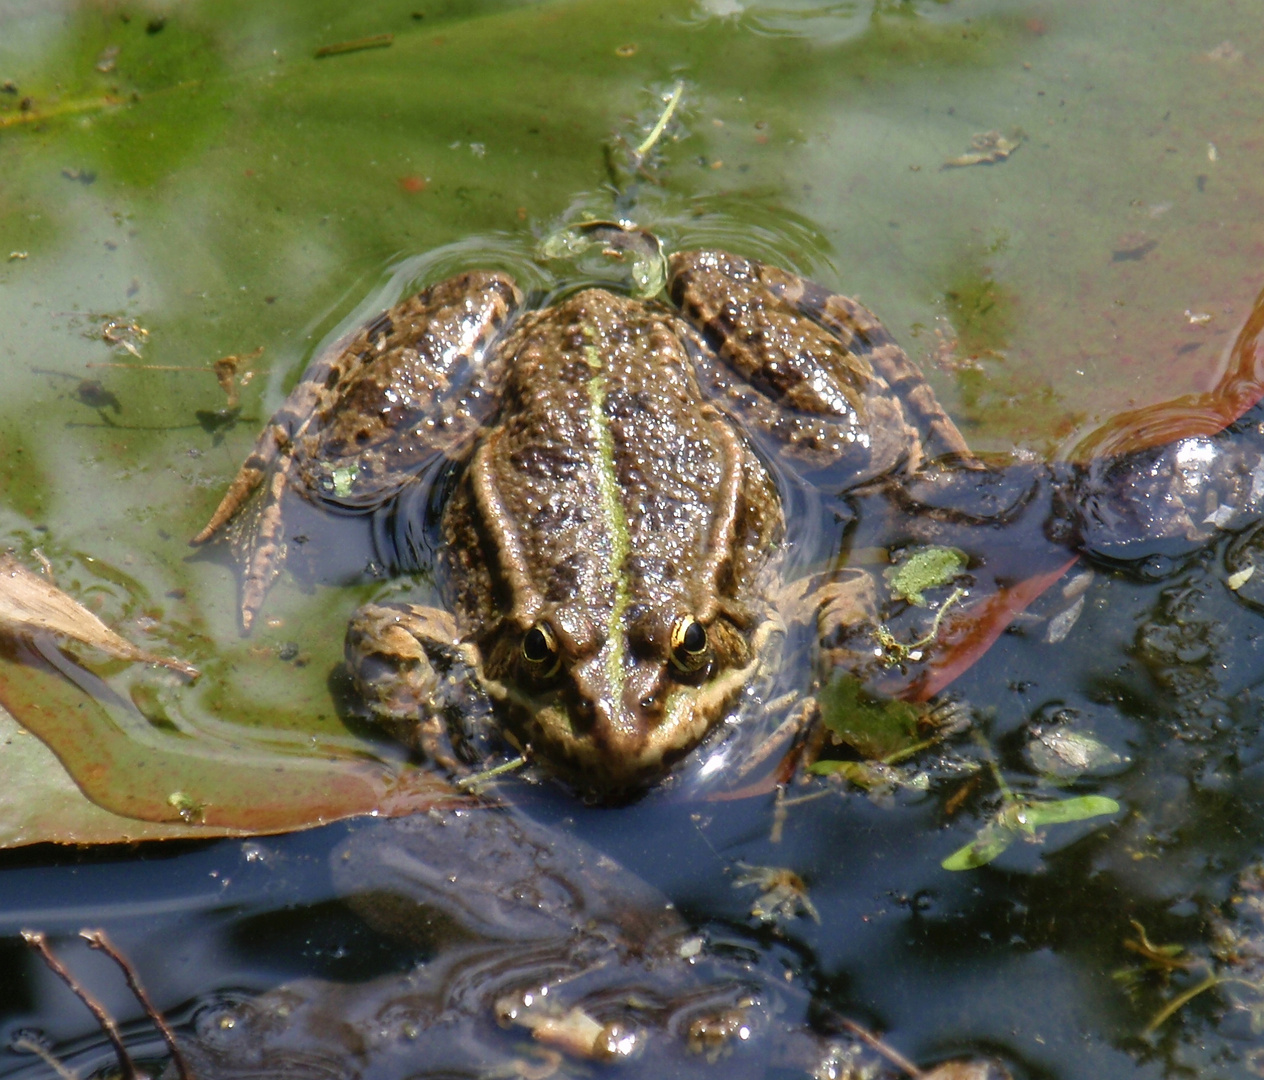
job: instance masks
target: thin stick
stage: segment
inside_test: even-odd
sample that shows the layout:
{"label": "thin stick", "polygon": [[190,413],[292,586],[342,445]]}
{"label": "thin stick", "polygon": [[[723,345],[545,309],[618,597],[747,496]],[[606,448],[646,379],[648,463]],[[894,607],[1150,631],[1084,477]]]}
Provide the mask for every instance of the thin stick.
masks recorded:
{"label": "thin stick", "polygon": [[683,95],[684,85],[683,81],[676,84],[660,117],[645,139],[634,152],[637,168],[661,136],[675,111]]}
{"label": "thin stick", "polygon": [[871,1032],[856,1022],[844,1018],[841,1022],[847,1029],[860,1038],[873,1049],[885,1057],[915,1080],[922,1080],[927,1075],[910,1061]]}
{"label": "thin stick", "polygon": [[319,47],[314,54],[316,58],[347,54],[352,52],[390,46],[393,41],[393,33],[384,33],[358,39],[336,43]]}
{"label": "thin stick", "polygon": [[477,792],[481,787],[500,776],[516,770],[527,764],[527,758],[521,755],[501,764],[475,774],[460,778],[456,782],[456,786],[463,790],[472,790]]}
{"label": "thin stick", "polygon": [[47,967],[57,975],[85,1005],[93,1015],[111,1043],[117,1056],[123,1080],[138,1080],[135,1065],[127,1051],[116,1024],[99,1001],[91,995],[57,959],[48,947],[46,937],[42,932],[22,930],[21,935],[25,942],[40,954]]}
{"label": "thin stick", "polygon": [[51,1052],[34,1040],[23,1036],[13,1042],[12,1049],[19,1052],[27,1052],[32,1053],[41,1058],[57,1075],[62,1080],[78,1080],[77,1076],[58,1060]]}
{"label": "thin stick", "polygon": [[80,935],[92,948],[101,950],[116,963],[123,973],[128,986],[160,1033],[170,1053],[180,1080],[196,1080],[177,1044],[174,1034],[162,1015],[154,1006],[129,963],[108,938],[104,930],[85,930],[80,930]]}

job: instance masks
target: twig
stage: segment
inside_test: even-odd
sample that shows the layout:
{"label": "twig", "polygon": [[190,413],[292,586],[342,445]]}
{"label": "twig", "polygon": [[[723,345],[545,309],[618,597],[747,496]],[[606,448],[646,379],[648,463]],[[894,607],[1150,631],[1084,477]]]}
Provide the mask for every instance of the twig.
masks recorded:
{"label": "twig", "polygon": [[127,1051],[115,1022],[101,1003],[86,990],[52,953],[48,946],[46,937],[42,932],[22,930],[21,935],[25,942],[39,953],[47,967],[57,975],[84,1004],[93,1015],[111,1043],[118,1058],[122,1080],[138,1080],[135,1065]]}
{"label": "twig", "polygon": [[471,790],[477,793],[483,786],[500,776],[519,769],[527,763],[526,757],[521,755],[510,760],[486,770],[467,776],[459,778],[456,782],[456,786],[463,790]]}
{"label": "twig", "polygon": [[1154,1033],[1160,1027],[1173,1015],[1181,1009],[1194,998],[1227,980],[1213,973],[1208,975],[1197,984],[1178,995],[1174,998],[1152,1018],[1143,1030],[1143,1034],[1149,1035]]}
{"label": "twig", "polygon": [[680,102],[683,95],[684,83],[682,81],[677,83],[668,99],[665,109],[645,139],[634,151],[634,172],[638,169],[646,156],[660,138]]}
{"label": "twig", "polygon": [[119,952],[102,929],[90,930],[80,930],[80,936],[93,948],[102,951],[114,961],[122,971],[129,988],[161,1035],[168,1048],[180,1080],[194,1080],[194,1076],[177,1044],[174,1034],[162,1015],[154,1006],[126,958]]}
{"label": "twig", "polygon": [[901,1054],[878,1037],[856,1022],[843,1018],[840,1022],[850,1031],[896,1066],[907,1073],[914,1080],[924,1080],[926,1074]]}
{"label": "twig", "polygon": [[336,43],[319,47],[314,54],[316,58],[320,58],[376,48],[387,47],[393,43],[393,33],[384,33],[358,39]]}
{"label": "twig", "polygon": [[24,1036],[14,1041],[12,1045],[13,1050],[19,1052],[28,1052],[36,1055],[57,1074],[60,1080],[78,1080],[77,1076],[60,1061],[47,1049],[34,1040]]}

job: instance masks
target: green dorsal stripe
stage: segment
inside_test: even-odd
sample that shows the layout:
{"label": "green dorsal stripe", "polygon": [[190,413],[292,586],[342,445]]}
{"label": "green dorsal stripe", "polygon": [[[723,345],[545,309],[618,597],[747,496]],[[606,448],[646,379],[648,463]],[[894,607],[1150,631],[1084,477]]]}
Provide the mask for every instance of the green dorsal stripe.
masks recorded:
{"label": "green dorsal stripe", "polygon": [[[611,542],[607,569],[614,584],[615,598],[607,630],[607,673],[612,689],[622,694],[624,645],[621,623],[630,601],[630,594],[626,573],[626,565],[630,550],[630,538],[627,522],[619,495],[619,484],[616,472],[614,437],[605,413],[606,387],[603,359],[597,345],[587,344],[584,350],[585,360],[594,373],[587,383],[590,407],[589,419],[590,429],[597,448],[597,478],[603,517],[607,525]],[[586,330],[586,335],[591,342],[591,330]]]}

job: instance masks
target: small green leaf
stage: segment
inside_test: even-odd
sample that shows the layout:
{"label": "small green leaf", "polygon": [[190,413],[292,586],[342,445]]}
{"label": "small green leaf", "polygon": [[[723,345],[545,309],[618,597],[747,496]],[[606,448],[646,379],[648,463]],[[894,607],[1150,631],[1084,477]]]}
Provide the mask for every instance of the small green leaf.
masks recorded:
{"label": "small green leaf", "polygon": [[1065,800],[1033,802],[1025,805],[1023,814],[1027,826],[1034,828],[1083,820],[1114,813],[1120,809],[1119,803],[1112,799],[1104,796],[1088,795]]}
{"label": "small green leaf", "polygon": [[897,565],[886,570],[884,575],[894,596],[918,606],[927,606],[924,590],[948,584],[965,571],[968,561],[966,554],[956,548],[938,547],[927,547],[913,550]]}
{"label": "small green leaf", "polygon": [[866,791],[873,791],[892,787],[891,771],[867,762],[831,759],[814,762],[808,770],[815,775],[842,775],[852,784]]}
{"label": "small green leaf", "polygon": [[973,841],[959,849],[943,860],[940,865],[948,871],[963,871],[977,868],[991,862],[1006,850],[1016,838],[1017,834],[1014,830],[994,821],[983,828]]}
{"label": "small green leaf", "polygon": [[991,862],[1007,849],[1021,832],[1031,833],[1043,826],[1073,822],[1113,813],[1121,809],[1116,801],[1105,796],[1083,796],[1066,800],[1034,802],[1016,798],[1009,801],[999,815],[985,825],[971,842],[951,854],[940,863],[943,868],[952,871],[973,869]]}

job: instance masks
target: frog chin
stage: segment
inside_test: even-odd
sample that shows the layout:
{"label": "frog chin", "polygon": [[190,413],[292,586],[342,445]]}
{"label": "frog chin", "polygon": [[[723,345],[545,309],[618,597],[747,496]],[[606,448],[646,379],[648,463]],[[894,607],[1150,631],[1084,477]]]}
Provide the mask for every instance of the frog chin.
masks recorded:
{"label": "frog chin", "polygon": [[679,687],[660,706],[613,704],[611,698],[576,703],[560,699],[539,706],[523,726],[526,737],[539,756],[577,786],[599,796],[620,796],[653,784],[674,762],[697,746],[726,711],[732,695],[715,696],[712,682],[696,687]]}

